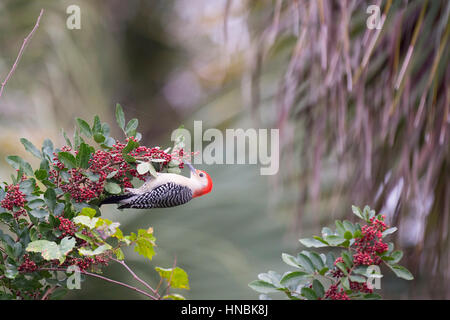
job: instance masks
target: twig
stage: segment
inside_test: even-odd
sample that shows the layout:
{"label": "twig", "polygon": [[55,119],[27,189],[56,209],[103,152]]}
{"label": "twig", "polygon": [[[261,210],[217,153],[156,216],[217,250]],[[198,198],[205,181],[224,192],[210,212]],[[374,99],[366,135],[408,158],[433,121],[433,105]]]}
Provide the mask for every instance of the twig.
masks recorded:
{"label": "twig", "polygon": [[55,286],[53,286],[49,288],[45,293],[41,299],[42,300],[46,300],[49,295],[53,293],[53,292],[57,287]]}
{"label": "twig", "polygon": [[157,291],[158,290],[153,289],[150,285],[140,278],[127,266],[125,262],[111,257],[110,259],[120,264],[125,267],[128,271],[133,277],[135,279],[139,282],[141,283],[155,294],[158,299],[160,298],[160,296]]}
{"label": "twig", "polygon": [[[154,300],[157,300],[157,298],[146,292],[137,288],[122,282],[111,279],[100,275],[82,270],[80,270],[80,273],[90,276],[94,277],[125,287],[140,293]],[[38,270],[56,271],[60,271],[67,272],[67,269],[61,268],[41,268]]]}
{"label": "twig", "polygon": [[29,34],[24,40],[22,46],[19,51],[18,55],[10,71],[3,82],[2,82],[0,90],[0,98],[1,98],[4,88],[10,78],[14,72],[18,64],[29,41],[38,27],[42,16],[45,9],[41,9],[40,13],[37,19],[36,23],[34,27]]}

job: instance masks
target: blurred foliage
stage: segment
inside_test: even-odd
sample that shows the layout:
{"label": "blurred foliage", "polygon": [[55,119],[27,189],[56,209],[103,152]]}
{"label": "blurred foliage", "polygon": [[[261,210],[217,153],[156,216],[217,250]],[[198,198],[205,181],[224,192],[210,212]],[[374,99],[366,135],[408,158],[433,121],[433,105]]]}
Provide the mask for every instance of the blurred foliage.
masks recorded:
{"label": "blurred foliage", "polygon": [[[23,136],[40,146],[45,136],[59,137],[59,128],[73,126],[72,119],[77,116],[89,119],[96,113],[109,122],[116,101],[126,107],[126,113],[139,119],[145,144],[167,145],[171,130],[181,124],[190,129],[194,120],[204,120],[203,128],[273,127],[281,129],[281,165],[279,174],[269,179],[259,176],[256,166],[207,166],[215,183],[212,194],[183,208],[121,213],[112,209],[104,215],[122,223],[126,233],[143,225],[153,225],[161,242],[168,243],[172,237],[184,237],[183,246],[175,241],[154,259],[163,266],[177,257],[190,276],[191,290],[186,298],[257,298],[247,285],[258,273],[271,268],[283,271],[278,252],[296,252],[297,238],[310,236],[332,220],[349,217],[349,203],[366,203],[387,217],[387,223],[400,227],[395,244],[405,249],[404,263],[416,277],[411,285],[383,277],[382,293],[385,298],[448,298],[449,262],[449,133],[448,38],[450,5],[449,1],[375,1],[387,15],[381,32],[366,27],[368,1],[245,0],[53,1],[6,0],[0,3],[0,78],[7,74],[25,37],[32,28],[41,7],[46,10],[39,28],[28,47],[0,102],[0,156],[23,153],[21,147],[14,142]],[[137,298],[126,291],[92,280],[83,285],[83,292],[71,292],[71,298]],[[80,5],[82,17],[82,30],[67,30],[65,9],[71,4]],[[131,262],[140,274],[147,271],[138,256]],[[158,279],[156,272],[149,272],[146,280]],[[2,161],[1,178],[9,174]],[[120,277],[120,266],[109,271]]]}

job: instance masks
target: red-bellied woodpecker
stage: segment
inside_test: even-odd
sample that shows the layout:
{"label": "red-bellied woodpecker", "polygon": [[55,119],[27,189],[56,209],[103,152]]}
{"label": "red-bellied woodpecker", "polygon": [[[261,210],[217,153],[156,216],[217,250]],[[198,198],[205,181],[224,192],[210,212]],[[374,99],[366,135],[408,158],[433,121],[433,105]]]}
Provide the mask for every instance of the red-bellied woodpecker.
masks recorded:
{"label": "red-bellied woodpecker", "polygon": [[130,208],[148,209],[153,208],[161,208],[172,207],[184,204],[192,199],[208,193],[212,190],[213,183],[209,174],[201,170],[196,170],[191,164],[186,163],[191,171],[190,178],[177,174],[169,173],[158,173],[156,178],[151,178],[145,182],[142,186],[136,189],[132,188],[125,189],[126,193],[122,195],[112,196],[104,200],[101,204],[106,204],[115,203],[119,204],[119,209]]}

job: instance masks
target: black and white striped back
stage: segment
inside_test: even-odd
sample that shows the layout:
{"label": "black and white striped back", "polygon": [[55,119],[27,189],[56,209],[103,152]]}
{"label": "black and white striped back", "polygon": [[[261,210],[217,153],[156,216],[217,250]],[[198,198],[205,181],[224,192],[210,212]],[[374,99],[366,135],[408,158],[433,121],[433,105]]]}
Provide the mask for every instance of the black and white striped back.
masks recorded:
{"label": "black and white striped back", "polygon": [[138,195],[133,196],[126,200],[126,203],[119,206],[119,209],[128,208],[138,208],[142,209],[147,208],[161,208],[172,207],[184,204],[188,202],[192,199],[193,194],[191,189],[185,186],[181,186],[174,183],[170,182],[159,186],[149,192]]}

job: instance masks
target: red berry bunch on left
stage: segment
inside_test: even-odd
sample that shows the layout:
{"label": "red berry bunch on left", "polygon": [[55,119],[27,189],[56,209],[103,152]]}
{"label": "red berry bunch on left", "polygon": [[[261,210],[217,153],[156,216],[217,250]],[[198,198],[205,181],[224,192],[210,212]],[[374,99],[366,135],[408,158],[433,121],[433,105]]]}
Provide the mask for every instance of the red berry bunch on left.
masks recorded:
{"label": "red berry bunch on left", "polygon": [[0,206],[10,211],[13,211],[14,218],[18,219],[21,215],[25,215],[26,211],[24,207],[26,203],[25,195],[19,189],[19,185],[10,184],[6,188],[6,193],[5,198],[1,201]]}
{"label": "red berry bunch on left", "polygon": [[60,222],[58,229],[62,232],[60,238],[63,238],[67,236],[74,236],[74,235],[77,230],[77,228],[75,224],[71,221],[61,216],[58,217],[58,218]]}
{"label": "red berry bunch on left", "polygon": [[29,255],[27,254],[26,253],[23,257],[24,259],[23,263],[18,267],[18,271],[20,272],[24,272],[28,273],[36,271],[38,267],[37,266],[35,262],[29,259]]}

